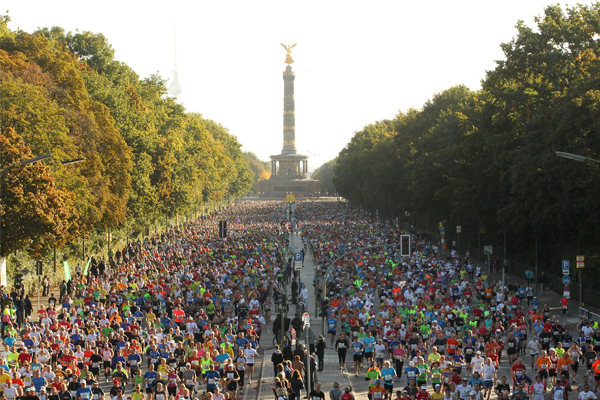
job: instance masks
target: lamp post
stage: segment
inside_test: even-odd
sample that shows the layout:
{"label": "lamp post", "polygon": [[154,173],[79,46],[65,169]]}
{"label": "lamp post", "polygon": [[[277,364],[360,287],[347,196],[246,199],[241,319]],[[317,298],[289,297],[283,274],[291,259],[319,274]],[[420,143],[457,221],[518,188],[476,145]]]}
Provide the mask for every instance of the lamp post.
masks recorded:
{"label": "lamp post", "polygon": [[557,156],[577,161],[582,162],[589,161],[594,162],[600,164],[600,160],[598,160],[591,158],[583,156],[565,152],[556,151],[555,153]]}
{"label": "lamp post", "polygon": [[65,161],[63,161],[60,163],[64,166],[76,164],[80,163],[87,160],[85,159],[87,158],[78,158],[76,159],[69,160]]}
{"label": "lamp post", "polygon": [[54,155],[50,154],[47,154],[39,156],[29,159],[20,161],[13,163],[6,167],[0,170],[0,174],[1,174],[5,171],[17,165],[24,165],[38,162],[48,158],[50,158]]}
{"label": "lamp post", "polygon": [[[565,158],[576,161],[581,162],[589,161],[600,164],[600,160],[595,159],[571,153],[556,151],[555,154],[560,157]],[[582,301],[582,281],[581,270],[582,269],[578,268],[579,295],[579,307],[581,308],[583,304]],[[537,246],[537,240],[536,243]]]}

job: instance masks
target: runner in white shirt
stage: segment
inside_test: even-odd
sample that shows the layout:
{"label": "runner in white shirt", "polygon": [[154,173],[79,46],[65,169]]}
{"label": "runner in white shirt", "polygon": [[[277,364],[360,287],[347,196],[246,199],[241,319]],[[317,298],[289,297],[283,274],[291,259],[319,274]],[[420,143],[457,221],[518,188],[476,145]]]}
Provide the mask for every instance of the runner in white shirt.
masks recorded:
{"label": "runner in white shirt", "polygon": [[533,395],[533,399],[531,400],[544,400],[544,396],[546,392],[546,387],[544,383],[542,381],[540,375],[536,375],[536,382],[531,386],[530,391]]}
{"label": "runner in white shirt", "polygon": [[249,384],[251,384],[251,380],[254,370],[254,358],[258,356],[259,355],[256,351],[256,350],[252,348],[250,342],[249,344],[248,342],[247,347],[244,351],[244,356],[246,359],[246,364],[248,368],[248,380]]}
{"label": "runner in white shirt", "polygon": [[485,359],[485,364],[482,368],[481,378],[482,376],[484,390],[483,395],[484,398],[489,398],[493,387],[495,387],[497,383],[496,368],[492,365],[492,361],[489,357]]}
{"label": "runner in white shirt", "polygon": [[[578,398],[580,400],[595,400],[598,398],[597,397],[594,392],[590,391],[589,384],[584,385],[584,390],[579,393]],[[5,388],[5,392],[6,394],[6,390]]]}
{"label": "runner in white shirt", "polygon": [[6,388],[5,386],[4,389],[3,393],[7,400],[13,400],[16,398],[17,394],[17,389],[13,386],[12,385],[12,381],[9,379],[6,384]]}
{"label": "runner in white shirt", "polygon": [[541,345],[536,336],[533,336],[531,340],[528,343],[526,347],[531,357],[531,366],[532,370],[536,364],[538,358],[541,350]]}
{"label": "runner in white shirt", "polygon": [[460,399],[463,400],[467,399],[469,397],[469,393],[474,389],[469,385],[467,384],[467,380],[466,378],[462,378],[462,380],[461,385],[456,386],[456,392],[458,392],[459,396]]}
{"label": "runner in white shirt", "polygon": [[481,356],[481,351],[476,351],[476,356],[472,358],[471,365],[472,372],[474,375],[476,371],[477,372],[481,375],[483,366],[484,364],[484,360]]}

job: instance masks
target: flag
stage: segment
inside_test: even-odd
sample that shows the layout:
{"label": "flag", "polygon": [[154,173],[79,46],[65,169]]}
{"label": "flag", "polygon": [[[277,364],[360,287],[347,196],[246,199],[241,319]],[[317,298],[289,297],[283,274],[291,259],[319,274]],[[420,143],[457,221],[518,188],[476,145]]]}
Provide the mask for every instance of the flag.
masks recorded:
{"label": "flag", "polygon": [[88,274],[88,269],[91,262],[92,257],[91,256],[88,260],[88,261],[84,269],[83,274],[85,276],[89,275]]}
{"label": "flag", "polygon": [[71,280],[71,275],[68,261],[64,261],[63,263],[64,265],[65,277],[65,281],[67,282]]}

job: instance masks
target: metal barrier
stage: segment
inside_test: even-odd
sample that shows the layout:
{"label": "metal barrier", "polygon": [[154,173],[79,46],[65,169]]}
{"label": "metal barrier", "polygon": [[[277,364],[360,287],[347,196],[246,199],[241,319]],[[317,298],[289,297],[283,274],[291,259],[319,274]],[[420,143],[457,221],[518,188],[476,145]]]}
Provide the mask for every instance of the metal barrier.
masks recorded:
{"label": "metal barrier", "polygon": [[600,315],[582,307],[579,307],[579,320],[582,320],[584,316],[587,317],[588,321],[593,322],[599,322],[600,324]]}

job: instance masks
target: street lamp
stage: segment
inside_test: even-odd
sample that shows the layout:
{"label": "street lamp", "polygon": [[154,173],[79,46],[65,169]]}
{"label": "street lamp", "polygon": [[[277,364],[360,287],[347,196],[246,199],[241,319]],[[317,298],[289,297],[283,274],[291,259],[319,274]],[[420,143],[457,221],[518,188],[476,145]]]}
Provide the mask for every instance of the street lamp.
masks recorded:
{"label": "street lamp", "polygon": [[[591,161],[600,164],[600,160],[595,159],[583,156],[565,152],[556,151],[555,153],[557,156],[580,162]],[[578,269],[579,293],[579,307],[582,308],[582,282],[581,269]],[[536,234],[536,245],[537,243],[537,232]],[[536,278],[537,280],[537,275]],[[537,289],[537,284],[536,287]]]}
{"label": "street lamp", "polygon": [[16,162],[0,170],[0,174],[9,169],[17,165],[24,165],[33,163],[41,161],[45,159],[50,158],[54,155],[50,154],[46,154],[44,155],[38,156],[33,158]]}
{"label": "street lamp", "polygon": [[87,160],[85,159],[87,158],[78,158],[76,159],[69,160],[65,161],[63,161],[60,163],[64,166],[76,164],[80,163]]}
{"label": "street lamp", "polygon": [[556,151],[556,153],[555,153],[557,156],[577,161],[581,162],[590,161],[600,164],[600,161],[595,159],[583,156],[565,152]]}

